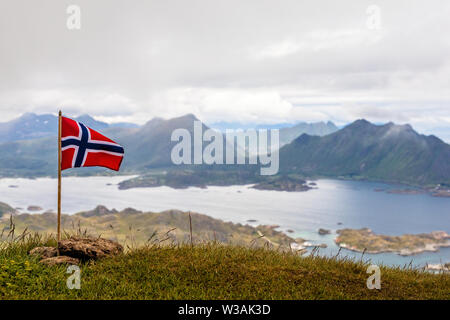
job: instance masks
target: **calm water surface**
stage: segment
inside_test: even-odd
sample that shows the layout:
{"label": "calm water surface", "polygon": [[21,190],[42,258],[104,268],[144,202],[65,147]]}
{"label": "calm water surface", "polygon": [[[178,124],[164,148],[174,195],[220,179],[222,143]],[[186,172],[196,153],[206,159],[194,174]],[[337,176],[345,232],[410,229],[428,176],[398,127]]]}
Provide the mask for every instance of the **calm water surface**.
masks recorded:
{"label": "calm water surface", "polygon": [[[212,187],[206,189],[192,188],[177,190],[166,187],[118,190],[117,183],[128,177],[64,177],[62,188],[63,212],[71,214],[81,211],[91,209],[100,204],[120,210],[129,207],[147,211],[160,211],[168,209],[191,210],[227,221],[246,223],[250,218],[258,221],[251,225],[266,224],[279,225],[281,230],[293,230],[292,236],[308,239],[315,244],[326,243],[329,247],[318,252],[325,255],[337,254],[338,248],[332,240],[336,237],[335,230],[341,228],[357,228],[368,227],[377,233],[396,235],[407,233],[418,233],[442,230],[450,233],[450,198],[436,198],[426,194],[412,195],[389,194],[385,192],[375,192],[374,189],[384,189],[401,188],[380,183],[328,180],[316,180],[318,189],[296,193],[254,190],[246,186]],[[49,178],[38,179],[0,179],[0,201],[25,210],[30,205],[37,205],[46,210],[56,210],[56,200],[57,180]],[[401,265],[408,264],[412,261],[414,266],[421,266],[427,263],[450,262],[450,248],[443,248],[438,252],[404,257],[394,254],[365,255],[364,260],[369,259],[373,262],[391,265]],[[331,235],[321,236],[316,233],[319,228],[325,228],[334,231]],[[360,258],[361,254],[343,250],[340,254]]]}

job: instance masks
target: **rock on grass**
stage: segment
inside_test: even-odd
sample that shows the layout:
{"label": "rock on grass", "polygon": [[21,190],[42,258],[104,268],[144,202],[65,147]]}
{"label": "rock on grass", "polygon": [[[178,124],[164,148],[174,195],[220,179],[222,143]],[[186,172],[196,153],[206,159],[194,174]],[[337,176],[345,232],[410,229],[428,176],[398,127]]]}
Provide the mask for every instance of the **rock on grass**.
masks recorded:
{"label": "rock on grass", "polygon": [[45,258],[49,258],[57,256],[57,249],[54,247],[37,247],[30,250],[29,254],[32,255],[36,255],[44,259]]}
{"label": "rock on grass", "polygon": [[53,257],[45,258],[39,261],[42,263],[51,266],[62,264],[78,265],[80,262],[80,260],[78,259],[66,256],[57,256]]}
{"label": "rock on grass", "polygon": [[119,243],[109,240],[101,238],[85,238],[71,237],[71,238],[60,241],[58,245],[60,254],[79,259],[84,261],[89,260],[94,260],[105,257],[109,256],[113,256],[119,254],[123,252],[123,247]]}
{"label": "rock on grass", "polygon": [[29,255],[35,255],[41,258],[40,262],[47,265],[70,264],[78,264],[82,261],[95,260],[109,256],[113,256],[123,252],[123,247],[116,242],[101,238],[85,238],[71,237],[71,238],[60,241],[58,247],[60,256],[57,256],[57,248],[53,247],[37,247],[29,251]]}

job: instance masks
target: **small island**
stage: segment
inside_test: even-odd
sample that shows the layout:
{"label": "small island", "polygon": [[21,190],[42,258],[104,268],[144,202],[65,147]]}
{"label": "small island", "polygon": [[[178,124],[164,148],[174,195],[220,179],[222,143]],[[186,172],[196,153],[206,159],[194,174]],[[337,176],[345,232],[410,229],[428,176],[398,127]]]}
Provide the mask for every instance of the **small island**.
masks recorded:
{"label": "small island", "polygon": [[153,172],[123,181],[118,184],[120,190],[124,190],[134,188],[148,188],[166,186],[176,189],[185,189],[190,187],[205,188],[209,186],[221,186],[242,185],[258,183],[260,181],[265,178],[263,176],[259,176],[252,172],[246,172],[227,170],[201,170],[195,169],[191,170],[185,169],[181,169],[177,170],[173,170],[157,172]]}
{"label": "small island", "polygon": [[320,235],[326,235],[331,234],[331,231],[327,229],[321,228],[319,228],[318,233]]}
{"label": "small island", "polygon": [[443,264],[427,264],[426,266],[426,270],[432,271],[435,272],[450,272],[450,263],[447,263]]}
{"label": "small island", "polygon": [[[218,170],[194,170],[180,169],[160,172],[156,172],[136,177],[121,182],[117,185],[120,190],[124,190],[134,188],[148,188],[166,186],[176,189],[183,189],[191,187],[206,188],[209,186],[219,186],[248,185],[253,184],[252,188],[260,190],[269,190],[295,192],[301,192],[317,188],[315,183],[309,183],[300,176],[296,174],[268,176],[262,176],[256,173],[248,171]],[[242,193],[239,189],[237,192]]]}
{"label": "small island", "polygon": [[415,195],[428,194],[434,197],[441,197],[443,198],[450,197],[450,186],[444,185],[438,184],[440,185],[429,187],[431,186],[425,187],[410,187],[398,189],[393,189],[375,188],[374,191],[377,192],[385,192],[390,194],[409,195]]}
{"label": "small island", "polygon": [[394,194],[411,195],[424,194],[425,192],[424,190],[418,189],[404,188],[406,189],[395,189],[389,190],[386,192],[390,194]]}
{"label": "small island", "polygon": [[362,229],[342,229],[337,231],[338,236],[335,240],[336,244],[343,248],[359,252],[375,253],[389,252],[396,253],[400,255],[411,255],[420,253],[426,251],[438,251],[440,247],[450,247],[450,235],[443,231],[434,231],[430,233],[414,234],[408,234],[397,236],[380,235],[373,233],[371,229],[364,228]]}
{"label": "small island", "polygon": [[439,189],[437,190],[433,192],[432,191],[432,196],[437,197],[449,197],[450,199],[450,189]]}
{"label": "small island", "polygon": [[252,188],[260,190],[273,190],[277,191],[298,192],[307,191],[314,188],[308,185],[306,181],[300,178],[293,176],[277,176],[273,178],[267,178],[267,180],[261,182],[253,186]]}
{"label": "small island", "polygon": [[43,209],[42,207],[35,205],[29,205],[27,208],[27,210],[31,212],[42,211]]}

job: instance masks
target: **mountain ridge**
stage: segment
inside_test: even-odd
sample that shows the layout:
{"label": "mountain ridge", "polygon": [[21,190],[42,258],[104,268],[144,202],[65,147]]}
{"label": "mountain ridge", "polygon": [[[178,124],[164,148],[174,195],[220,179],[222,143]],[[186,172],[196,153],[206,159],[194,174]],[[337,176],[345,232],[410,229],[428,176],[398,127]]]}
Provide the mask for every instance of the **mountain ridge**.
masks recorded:
{"label": "mountain ridge", "polygon": [[249,124],[244,124],[237,122],[220,122],[212,123],[210,127],[223,133],[227,129],[237,130],[238,129],[246,130],[251,129],[268,129],[266,130],[274,129],[278,129],[280,138],[280,147],[293,141],[297,137],[304,133],[320,136],[330,134],[340,129],[331,121],[323,122],[325,121],[315,122],[304,122],[302,121],[295,123],[262,124],[251,123]]}
{"label": "mountain ridge", "polygon": [[[0,122],[0,143],[14,141],[35,139],[52,136],[55,136],[58,128],[58,116],[51,114],[37,114],[28,112],[10,121],[4,122]],[[87,114],[83,114],[72,119],[79,121],[96,130],[103,130],[109,128],[134,128],[138,125],[124,122],[120,123],[108,123],[98,120]]]}
{"label": "mountain ridge", "polygon": [[[359,119],[339,130],[322,136],[302,134],[280,149],[280,174],[296,174],[306,177],[325,177],[382,181],[425,186],[441,184],[445,186],[450,185],[450,146],[437,137],[419,134],[408,124],[398,125],[391,122],[380,125],[373,124],[364,119]],[[200,121],[194,114],[187,114],[171,119],[154,118],[138,128],[104,128],[102,132],[125,147],[125,156],[121,172],[127,174],[144,174],[157,170],[183,169],[171,162],[171,150],[178,141],[171,141],[171,134],[175,129],[184,128],[193,136],[194,121]],[[56,164],[56,145],[54,136],[35,139],[0,143],[0,176],[19,177],[54,176]],[[238,176],[246,177],[243,171],[256,172],[256,166],[212,166],[205,165],[184,167],[196,174],[205,170],[224,170],[239,171]],[[111,173],[99,168],[83,168],[83,170],[68,170],[63,174],[89,175]],[[203,131],[209,128],[203,122]]]}
{"label": "mountain ridge", "polygon": [[297,138],[290,144],[280,149],[280,166],[283,171],[301,172],[307,175],[318,175],[394,182],[409,183],[421,185],[432,184],[450,184],[450,146],[440,139],[434,136],[428,136],[417,133],[409,124],[403,125],[397,125],[391,122],[383,125],[375,125],[363,119],[359,119],[334,133],[323,137],[311,136],[304,134]]}

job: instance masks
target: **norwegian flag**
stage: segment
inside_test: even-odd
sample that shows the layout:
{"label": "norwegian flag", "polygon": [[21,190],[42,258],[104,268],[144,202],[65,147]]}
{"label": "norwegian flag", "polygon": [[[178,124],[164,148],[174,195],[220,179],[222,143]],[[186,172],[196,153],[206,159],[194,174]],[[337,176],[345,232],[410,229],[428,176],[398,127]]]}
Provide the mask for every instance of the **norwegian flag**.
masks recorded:
{"label": "norwegian flag", "polygon": [[78,167],[86,167],[97,166],[106,167],[110,169],[118,171],[122,162],[124,154],[124,149],[119,144],[81,123],[66,117],[62,117],[61,144],[62,155],[61,166],[61,170]]}

